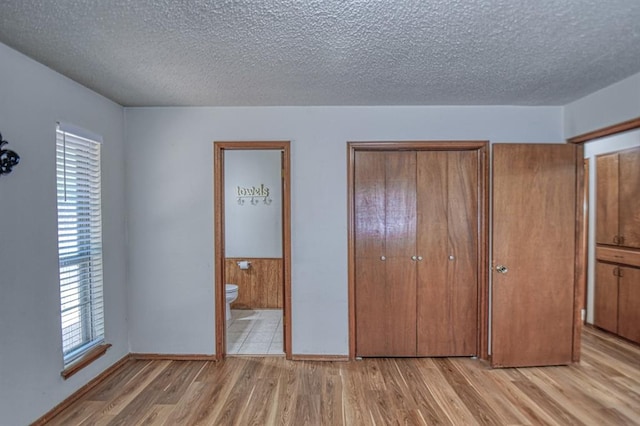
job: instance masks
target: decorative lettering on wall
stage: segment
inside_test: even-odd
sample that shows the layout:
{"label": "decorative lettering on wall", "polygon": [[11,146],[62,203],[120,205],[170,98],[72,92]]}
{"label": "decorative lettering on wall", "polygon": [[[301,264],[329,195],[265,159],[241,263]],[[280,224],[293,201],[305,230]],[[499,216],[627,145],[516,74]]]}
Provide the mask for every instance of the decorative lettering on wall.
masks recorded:
{"label": "decorative lettering on wall", "polygon": [[255,205],[259,204],[261,197],[262,201],[265,205],[271,205],[272,200],[269,196],[270,191],[264,184],[260,184],[260,186],[244,187],[238,186],[236,187],[237,195],[237,201],[239,205],[244,205],[246,200],[246,199],[250,199],[251,205]]}

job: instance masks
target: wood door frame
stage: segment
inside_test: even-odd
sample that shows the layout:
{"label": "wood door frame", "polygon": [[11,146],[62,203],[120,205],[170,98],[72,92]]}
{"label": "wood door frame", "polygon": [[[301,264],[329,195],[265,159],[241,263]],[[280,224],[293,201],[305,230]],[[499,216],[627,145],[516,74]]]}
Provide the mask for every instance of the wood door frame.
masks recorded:
{"label": "wood door frame", "polygon": [[356,315],[355,308],[356,304],[355,283],[355,215],[354,193],[355,177],[355,157],[356,151],[397,151],[404,150],[427,151],[478,151],[479,155],[478,174],[478,290],[477,352],[478,356],[483,359],[488,359],[488,283],[489,265],[488,261],[489,175],[489,163],[488,159],[489,141],[404,141],[356,142],[347,142],[348,218],[348,299],[349,321],[349,359],[355,359],[356,353]]}
{"label": "wood door frame", "polygon": [[214,278],[215,293],[216,359],[221,361],[226,355],[226,326],[225,269],[224,265],[225,253],[224,240],[224,150],[278,150],[282,152],[282,217],[283,299],[284,352],[286,359],[290,360],[292,355],[291,334],[291,198],[290,141],[215,141],[214,146],[214,231],[215,271]]}

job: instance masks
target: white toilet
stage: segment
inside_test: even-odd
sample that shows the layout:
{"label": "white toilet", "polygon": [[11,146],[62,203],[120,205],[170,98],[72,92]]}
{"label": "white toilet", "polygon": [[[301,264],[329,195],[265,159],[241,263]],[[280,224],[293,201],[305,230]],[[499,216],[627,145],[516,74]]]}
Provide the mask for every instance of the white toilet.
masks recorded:
{"label": "white toilet", "polygon": [[235,284],[225,284],[226,298],[226,321],[231,321],[231,311],[230,304],[237,299],[238,295],[238,286]]}

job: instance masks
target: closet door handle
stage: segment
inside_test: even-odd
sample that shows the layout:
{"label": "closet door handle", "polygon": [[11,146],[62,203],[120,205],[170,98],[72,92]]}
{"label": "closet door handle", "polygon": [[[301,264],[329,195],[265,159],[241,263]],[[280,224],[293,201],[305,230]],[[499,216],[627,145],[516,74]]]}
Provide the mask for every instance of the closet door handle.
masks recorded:
{"label": "closet door handle", "polygon": [[505,266],[501,265],[497,265],[496,268],[496,270],[498,273],[505,274],[508,272],[508,268]]}
{"label": "closet door handle", "polygon": [[418,256],[417,259],[418,261],[422,261],[423,259],[423,257],[422,256]]}
{"label": "closet door handle", "polygon": [[385,261],[386,259],[386,257],[385,256],[381,256],[380,259],[381,261]]}
{"label": "closet door handle", "polygon": [[415,256],[415,255],[411,257],[411,260],[416,261],[418,259],[417,256]]}

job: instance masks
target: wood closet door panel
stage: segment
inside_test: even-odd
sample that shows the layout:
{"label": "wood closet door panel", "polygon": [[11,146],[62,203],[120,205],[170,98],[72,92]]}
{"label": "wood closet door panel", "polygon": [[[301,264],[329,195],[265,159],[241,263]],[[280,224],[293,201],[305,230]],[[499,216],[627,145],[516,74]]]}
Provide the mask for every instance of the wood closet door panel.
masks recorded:
{"label": "wood closet door panel", "polygon": [[447,281],[448,255],[447,196],[447,151],[425,151],[417,153],[417,253],[424,259],[417,262],[417,356],[442,356],[451,355],[451,345],[452,331],[448,324],[450,320],[451,312],[449,300],[451,292]]}
{"label": "wood closet door panel", "polygon": [[386,210],[385,255],[389,258],[404,258],[409,259],[416,254],[416,152],[386,152]]}
{"label": "wood closet door panel", "polygon": [[356,352],[358,356],[416,356],[416,322],[415,263],[411,258],[415,253],[415,152],[357,152],[355,170],[356,238]]}
{"label": "wood closet door panel", "polygon": [[384,152],[369,152],[357,151],[355,158],[354,182],[355,228],[355,258],[379,258],[385,254],[386,214],[386,196],[385,183],[386,161]]}
{"label": "wood closet door panel", "polygon": [[618,330],[618,334],[637,343],[640,343],[640,269],[624,267],[620,267],[619,290]]}
{"label": "wood closet door panel", "polygon": [[619,158],[617,153],[600,156],[596,157],[596,243],[601,244],[616,245],[619,232],[619,212],[618,208],[619,198],[618,178],[619,168]]}
{"label": "wood closet door panel", "polygon": [[449,331],[450,355],[473,355],[477,354],[478,296],[478,191],[478,174],[479,160],[477,151],[449,152],[448,183],[448,219],[449,253],[454,258],[448,260],[448,298],[446,303],[450,306],[449,318],[441,325]]}
{"label": "wood closet door panel", "polygon": [[[534,366],[568,364],[572,362],[575,271],[576,183],[576,147],[570,144],[555,145],[547,144],[495,144],[493,148],[493,229],[492,320],[492,365],[497,366]],[[502,265],[508,268],[507,274],[497,272],[496,265]]]}
{"label": "wood closet door panel", "polygon": [[616,274],[617,266],[610,264],[597,261],[596,266],[594,305],[594,325],[614,333],[618,333],[618,278]]}
{"label": "wood closet door panel", "polygon": [[623,239],[619,245],[629,247],[640,248],[640,149],[634,149],[619,154],[619,233]]}
{"label": "wood closet door panel", "polygon": [[365,357],[372,356],[416,356],[416,330],[415,263],[409,259],[397,258],[388,258],[385,262],[378,259],[359,259],[356,271],[356,341],[357,355]]}

